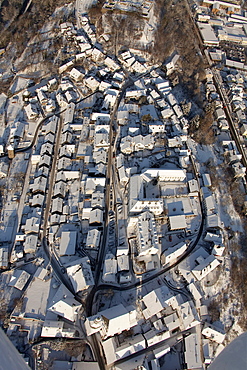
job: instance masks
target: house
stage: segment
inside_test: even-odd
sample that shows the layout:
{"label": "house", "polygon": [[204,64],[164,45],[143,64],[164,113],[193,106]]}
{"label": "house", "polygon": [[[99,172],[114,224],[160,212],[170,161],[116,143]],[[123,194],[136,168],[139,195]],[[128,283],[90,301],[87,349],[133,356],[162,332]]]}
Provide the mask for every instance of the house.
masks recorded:
{"label": "house", "polygon": [[107,254],[105,257],[104,264],[102,280],[107,283],[114,283],[116,282],[117,266],[117,261],[113,255],[111,254]]}
{"label": "house", "polygon": [[72,102],[70,102],[67,106],[67,108],[65,112],[64,119],[64,125],[69,124],[71,124],[73,121],[75,108],[75,104]]}
{"label": "house", "polygon": [[185,330],[194,327],[199,324],[200,324],[200,319],[196,309],[193,302],[191,300],[183,302],[179,307],[178,306],[177,312],[182,322],[181,328]]}
{"label": "house", "polygon": [[38,236],[36,235],[30,234],[29,236],[28,234],[23,244],[25,254],[33,254],[35,255],[37,247],[38,240]]}
{"label": "house", "polygon": [[60,74],[61,74],[71,67],[72,67],[74,63],[73,59],[72,61],[70,61],[66,63],[59,67],[58,72]]}
{"label": "house", "polygon": [[75,293],[82,291],[89,288],[89,287],[94,285],[94,280],[91,269],[90,261],[87,256],[69,263],[66,268],[67,272],[67,274],[71,282],[74,289]]}
{"label": "house", "polygon": [[4,178],[7,177],[8,172],[9,168],[9,165],[6,163],[2,161],[0,163],[0,178]]}
{"label": "house", "polygon": [[198,265],[193,268],[192,272],[198,281],[200,281],[204,278],[217,267],[220,265],[220,261],[213,255],[209,255],[208,257],[204,259],[202,256],[198,257],[197,260]]}
{"label": "house", "polygon": [[154,290],[143,296],[142,300],[143,306],[142,314],[146,320],[157,314],[163,310],[168,309],[169,304],[169,300],[172,296],[171,292],[169,291],[168,287],[164,286],[161,286],[163,287]]}
{"label": "house", "polygon": [[100,84],[101,83],[92,76],[90,76],[84,79],[85,86],[86,85],[90,90],[94,91],[97,90]]}
{"label": "house", "polygon": [[73,67],[69,74],[70,77],[77,82],[81,81],[82,80],[84,76],[78,69],[74,68]]}
{"label": "house", "polygon": [[56,134],[57,130],[58,117],[54,115],[49,119],[49,120],[45,127],[45,130],[46,134],[52,133],[54,135]]}
{"label": "house", "polygon": [[184,354],[185,358],[185,362],[187,366],[187,369],[199,369],[203,368],[202,362],[201,351],[199,343],[200,342],[198,336],[197,332],[189,335],[185,337],[184,342],[185,349]]}
{"label": "house", "polygon": [[92,194],[91,203],[91,207],[94,208],[98,208],[96,207],[103,209],[105,205],[104,192],[97,191]]}
{"label": "house", "polygon": [[178,61],[178,60],[180,57],[180,55],[176,53],[175,53],[171,59],[167,62],[165,64],[167,72],[167,75],[171,74],[174,70]]}
{"label": "house", "polygon": [[53,149],[53,145],[50,143],[45,143],[41,146],[40,155],[41,156],[45,155],[43,154],[52,155]]}
{"label": "house", "polygon": [[46,154],[45,154],[40,157],[39,168],[43,167],[41,166],[47,166],[45,167],[49,168],[52,160],[50,156]]}
{"label": "house", "polygon": [[90,229],[88,232],[86,242],[86,248],[98,248],[100,243],[100,239],[101,233],[98,229]]}
{"label": "house", "polygon": [[59,248],[59,254],[60,256],[69,255],[74,255],[75,253],[76,246],[77,242],[77,232],[75,231],[63,231],[61,234],[61,236]]}
{"label": "house", "polygon": [[94,209],[92,209],[90,213],[89,224],[90,225],[97,225],[99,226],[103,224],[103,210],[96,208]]}
{"label": "house", "polygon": [[153,134],[157,134],[166,132],[165,131],[165,125],[164,123],[160,121],[155,121],[157,122],[149,122],[148,125],[149,131]]}
{"label": "house", "polygon": [[52,299],[51,304],[47,307],[48,311],[49,311],[68,320],[72,322],[75,322],[78,316],[81,305],[79,302],[74,299],[74,297],[68,289],[62,284],[61,284],[57,291]]}
{"label": "house", "polygon": [[118,272],[125,271],[129,271],[129,256],[127,255],[119,255],[121,256],[117,256],[117,268]]}
{"label": "house", "polygon": [[36,233],[36,235],[39,231],[40,225],[40,219],[36,217],[31,217],[26,220],[26,223],[24,227],[25,233],[25,234]]}
{"label": "house", "polygon": [[221,223],[220,215],[218,214],[207,214],[206,219],[206,226],[207,230],[216,229],[221,229],[223,225],[222,221]]}
{"label": "house", "polygon": [[52,214],[56,213],[61,214],[63,213],[63,199],[59,197],[58,197],[52,200],[52,207],[51,212]]}
{"label": "house", "polygon": [[96,316],[87,317],[85,323],[85,327],[87,335],[89,336],[97,332],[100,332],[100,334],[103,339],[114,336],[115,334],[119,334],[129,329],[137,324],[136,314],[136,310],[131,306],[125,307],[121,304],[114,306],[102,311],[99,311]]}
{"label": "house", "polygon": [[0,269],[6,269],[8,268],[9,258],[9,254],[8,247],[0,247]]}
{"label": "house", "polygon": [[170,231],[179,231],[184,230],[188,227],[187,226],[185,215],[178,215],[174,216],[169,216],[168,220],[169,228]]}
{"label": "house", "polygon": [[186,251],[187,247],[186,243],[182,242],[180,243],[179,243],[174,246],[167,249],[162,256],[162,259],[164,264],[171,263],[177,260],[178,256],[179,257]]}
{"label": "house", "polygon": [[35,194],[31,200],[30,201],[31,206],[34,207],[42,207],[44,203],[45,197],[43,194]]}
{"label": "house", "polygon": [[96,147],[93,152],[93,159],[96,164],[101,163],[106,164],[107,162],[107,150],[104,148],[100,148],[96,149]]}
{"label": "house", "polygon": [[39,113],[37,107],[34,103],[30,103],[25,106],[24,107],[25,112],[29,120],[32,120],[38,117],[39,115]]}
{"label": "house", "polygon": [[66,186],[65,182],[61,180],[61,181],[56,182],[54,186],[53,196],[56,197],[58,196],[64,198],[66,193]]}
{"label": "house", "polygon": [[120,184],[124,186],[129,182],[129,178],[126,173],[125,167],[124,166],[120,166],[122,167],[118,168],[118,172]]}
{"label": "house", "polygon": [[70,103],[71,103],[77,100],[77,94],[75,90],[68,90],[65,92],[65,96],[69,104]]}
{"label": "house", "polygon": [[224,331],[219,329],[212,325],[205,322],[204,327],[202,331],[202,334],[207,338],[218,343],[218,344],[222,344],[224,340],[226,335],[225,335]]}
{"label": "house", "polygon": [[12,276],[8,285],[9,286],[13,287],[21,291],[23,291],[23,290],[31,275],[27,272],[23,270],[15,270]]}
{"label": "house", "polygon": [[152,329],[143,334],[146,340],[147,346],[147,347],[152,346],[165,340],[171,337],[170,336],[169,330],[166,330],[162,332],[158,332],[154,329]]}
{"label": "house", "polygon": [[104,61],[104,63],[110,70],[114,72],[118,70],[119,68],[120,70],[120,67],[114,60],[109,57],[106,57]]}

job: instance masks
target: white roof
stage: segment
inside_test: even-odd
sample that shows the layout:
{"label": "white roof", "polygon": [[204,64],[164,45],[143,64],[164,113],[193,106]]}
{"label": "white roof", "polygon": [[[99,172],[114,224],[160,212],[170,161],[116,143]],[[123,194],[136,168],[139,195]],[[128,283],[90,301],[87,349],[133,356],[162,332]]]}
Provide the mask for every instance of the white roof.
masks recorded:
{"label": "white roof", "polygon": [[204,328],[202,331],[202,334],[206,337],[220,344],[224,341],[225,337],[225,333],[218,328],[217,328],[212,325],[205,323]]}
{"label": "white roof", "polygon": [[42,328],[41,337],[61,337],[64,324],[64,322],[63,321],[45,320],[45,321]]}
{"label": "white roof", "polygon": [[35,253],[36,251],[38,239],[38,236],[36,235],[32,235],[32,234],[27,236],[23,245],[24,245],[24,252],[27,253]]}
{"label": "white roof", "polygon": [[11,286],[12,286],[19,290],[23,290],[24,287],[28,280],[31,275],[25,271],[23,270],[15,270],[8,285]]}
{"label": "white roof", "polygon": [[179,169],[163,169],[147,168],[149,169],[145,169],[142,173],[146,175],[150,175],[153,178],[159,177],[160,181],[184,181],[186,178],[186,174],[185,170]]}
{"label": "white roof", "polygon": [[204,42],[206,44],[214,45],[214,44],[218,45],[219,44],[219,40],[217,36],[215,34],[211,25],[206,23],[197,22],[198,27]]}
{"label": "white roof", "polygon": [[125,255],[122,255],[117,257],[118,271],[129,271],[129,256]]}
{"label": "white roof", "polygon": [[118,305],[110,308],[103,311],[100,311],[99,314],[108,321],[107,336],[112,336],[125,330],[129,330],[131,326],[130,321],[130,317],[129,313],[125,307],[121,304]]}
{"label": "white roof", "polygon": [[93,286],[94,284],[94,279],[92,274],[90,262],[88,258],[89,257],[85,257],[75,261],[68,267],[67,268],[67,273],[70,279],[73,286],[75,292],[78,292],[88,288],[89,286]]}
{"label": "white roof", "polygon": [[171,216],[169,217],[170,229],[172,230],[176,230],[185,229],[187,227],[185,215],[178,215],[176,216]]}
{"label": "white roof", "polygon": [[89,223],[92,224],[96,224],[94,223],[101,224],[103,223],[103,211],[100,209],[93,209],[92,211],[91,209],[90,215],[90,219]]}
{"label": "white roof", "polygon": [[73,296],[70,292],[64,285],[60,285],[60,286],[57,291],[52,300],[52,302],[48,308],[48,310],[71,321],[75,321],[77,314],[78,311],[81,306],[78,301],[75,300]]}
{"label": "white roof", "polygon": [[86,247],[91,247],[98,248],[100,240],[100,236],[101,234],[99,230],[97,229],[92,229],[88,231],[86,243]]}
{"label": "white roof", "polygon": [[147,319],[153,316],[165,308],[168,307],[168,303],[167,303],[172,296],[167,286],[161,286],[163,287],[154,290],[144,296],[143,297],[143,301],[146,307],[143,311],[143,316],[144,314],[145,319]]}
{"label": "white roof", "polygon": [[75,254],[75,250],[77,238],[77,232],[75,231],[65,231],[61,233],[60,250],[60,256],[65,255],[73,255]]}
{"label": "white roof", "polygon": [[202,368],[202,364],[200,346],[198,345],[199,341],[199,337],[198,339],[196,332],[195,334],[191,334],[185,337],[184,342],[185,340],[185,353],[184,351],[185,360],[188,369],[200,369]]}
{"label": "white roof", "polygon": [[196,266],[192,271],[193,275],[200,281],[201,280],[205,277],[218,266],[220,265],[220,262],[214,255],[210,255],[205,259],[201,257],[199,265]]}

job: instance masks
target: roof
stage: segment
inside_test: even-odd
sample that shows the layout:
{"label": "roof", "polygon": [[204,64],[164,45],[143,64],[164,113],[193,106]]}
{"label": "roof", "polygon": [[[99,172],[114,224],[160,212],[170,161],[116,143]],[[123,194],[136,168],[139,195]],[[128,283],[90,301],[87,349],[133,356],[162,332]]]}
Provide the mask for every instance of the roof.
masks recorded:
{"label": "roof", "polygon": [[184,340],[185,346],[185,350],[184,354],[185,356],[185,360],[188,369],[197,369],[202,368],[202,364],[200,351],[200,347],[198,344],[199,340],[197,336],[197,334],[191,334],[187,336],[186,336]]}
{"label": "roof", "polygon": [[60,250],[60,256],[65,255],[73,255],[75,254],[75,250],[77,238],[77,232],[75,231],[65,231],[61,233]]}
{"label": "roof", "polygon": [[169,219],[170,226],[170,230],[174,230],[185,229],[187,227],[185,215],[177,215],[175,216],[170,216]]}
{"label": "roof", "polygon": [[12,286],[19,290],[23,290],[23,289],[26,284],[28,280],[31,275],[25,271],[23,270],[15,270],[8,285],[11,286]]}
{"label": "roof", "polygon": [[214,44],[218,45],[219,44],[219,40],[216,36],[211,25],[210,24],[197,22],[197,25],[201,34],[202,37],[205,44]]}
{"label": "roof", "polygon": [[86,243],[86,247],[92,247],[97,248],[99,245],[100,240],[100,236],[101,234],[99,230],[96,229],[92,229],[88,231]]}
{"label": "roof", "polygon": [[94,279],[92,274],[90,262],[88,258],[89,257],[85,257],[75,261],[68,267],[67,268],[67,273],[70,279],[73,286],[75,292],[78,292],[88,288],[89,286],[93,286],[94,284]]}
{"label": "roof", "polygon": [[108,323],[107,336],[113,336],[114,334],[121,333],[122,331],[130,329],[130,326],[129,313],[125,307],[121,304],[119,304],[103,311],[99,311],[101,312],[97,313],[104,317],[103,318],[107,320]]}
{"label": "roof", "polygon": [[78,301],[75,300],[73,296],[67,288],[62,284],[61,284],[53,298],[51,303],[48,308],[48,310],[71,321],[75,321],[76,316],[77,312],[81,305],[80,305]]}

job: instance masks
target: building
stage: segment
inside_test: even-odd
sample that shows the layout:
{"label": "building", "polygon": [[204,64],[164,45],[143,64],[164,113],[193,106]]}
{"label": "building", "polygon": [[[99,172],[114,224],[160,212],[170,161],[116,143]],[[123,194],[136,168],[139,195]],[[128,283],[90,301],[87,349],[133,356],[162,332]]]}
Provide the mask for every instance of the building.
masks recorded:
{"label": "building", "polygon": [[63,231],[61,235],[60,245],[59,248],[59,252],[60,256],[69,255],[74,255],[77,241],[77,232],[75,231]]}
{"label": "building", "polygon": [[155,215],[159,215],[163,212],[164,208],[163,200],[155,197],[153,198],[144,198],[144,190],[145,182],[144,178],[149,181],[151,181],[151,177],[144,177],[145,171],[144,174],[139,175],[139,174],[130,177],[129,192],[129,214],[135,214],[139,213],[143,211],[147,211],[151,212]]}
{"label": "building", "polygon": [[6,269],[8,268],[9,258],[9,254],[8,247],[0,247],[0,269]]}
{"label": "building", "polygon": [[142,311],[143,316],[146,320],[157,314],[162,311],[167,309],[168,311],[170,301],[172,297],[172,295],[167,286],[163,286],[159,288],[154,290],[143,296],[142,301],[144,307]]}
{"label": "building", "polygon": [[137,219],[136,217],[136,223],[135,227],[138,250],[139,256],[142,256],[156,254],[160,254],[160,246],[158,240],[156,225],[155,220],[153,214],[147,211],[142,213],[141,214]]}
{"label": "building", "polygon": [[87,289],[92,286],[94,285],[94,280],[91,269],[90,261],[88,257],[84,257],[79,260],[74,261],[68,265],[67,266],[66,270],[74,289],[75,293]]}
{"label": "building", "polygon": [[219,40],[217,36],[215,34],[211,25],[207,23],[197,22],[196,22],[203,41],[204,45],[209,46],[219,46]]}
{"label": "building", "polygon": [[185,337],[184,341],[185,349],[184,354],[185,358],[185,362],[187,366],[186,368],[189,369],[202,369],[202,363],[200,346],[199,344],[200,342],[198,338],[196,332],[195,334],[191,334]]}
{"label": "building", "polygon": [[81,305],[79,302],[74,299],[74,297],[68,289],[62,284],[61,284],[54,296],[50,305],[47,309],[51,312],[68,320],[74,322],[76,319],[78,315]]}
{"label": "building", "polygon": [[196,279],[200,281],[201,280],[204,278],[217,267],[220,265],[220,261],[213,255],[209,255],[208,257],[204,259],[202,256],[198,257],[197,260],[198,265],[193,268],[192,272]]}
{"label": "building", "polygon": [[172,231],[181,231],[186,229],[187,227],[187,225],[185,215],[177,215],[175,216],[169,216],[168,220],[169,226],[169,230]]}
{"label": "building", "polygon": [[16,288],[17,289],[21,291],[23,290],[31,275],[25,271],[23,270],[15,270],[12,276],[8,285]]}
{"label": "building", "polygon": [[222,344],[225,338],[225,334],[223,330],[221,330],[210,324],[206,323],[205,322],[204,327],[202,331],[202,334],[207,338],[218,343],[218,344]]}
{"label": "building", "polygon": [[106,357],[106,361],[108,365],[113,363],[117,360],[138,352],[138,351],[142,350],[146,348],[146,342],[144,337],[142,334],[138,334],[130,338],[126,338],[126,340],[118,346],[114,337],[109,338],[102,342],[103,349]]}
{"label": "building", "polygon": [[112,337],[116,334],[119,334],[126,330],[128,330],[133,326],[137,325],[137,321],[136,316],[137,314],[135,309],[131,306],[125,307],[121,304],[117,305],[102,311],[98,312],[98,314],[94,316],[88,317],[85,322],[85,327],[87,335],[89,336],[97,332],[100,332],[102,338]]}
{"label": "building", "polygon": [[117,267],[117,261],[113,255],[112,254],[108,254],[105,256],[103,272],[103,276],[102,278],[104,282],[111,283],[115,283],[116,281]]}
{"label": "building", "polygon": [[150,168],[152,169],[147,169],[142,172],[142,174],[149,176],[151,179],[156,178],[160,180],[158,181],[170,182],[174,181],[179,182],[184,182],[186,178],[186,171],[181,169],[175,169],[177,170],[171,169],[160,169]]}
{"label": "building", "polygon": [[167,249],[164,253],[162,257],[163,262],[164,264],[171,263],[177,260],[178,256],[179,257],[186,251],[187,247],[186,243],[182,242],[180,243]]}
{"label": "building", "polygon": [[90,229],[88,232],[86,242],[86,248],[95,248],[97,249],[99,247],[101,232],[97,229]]}

